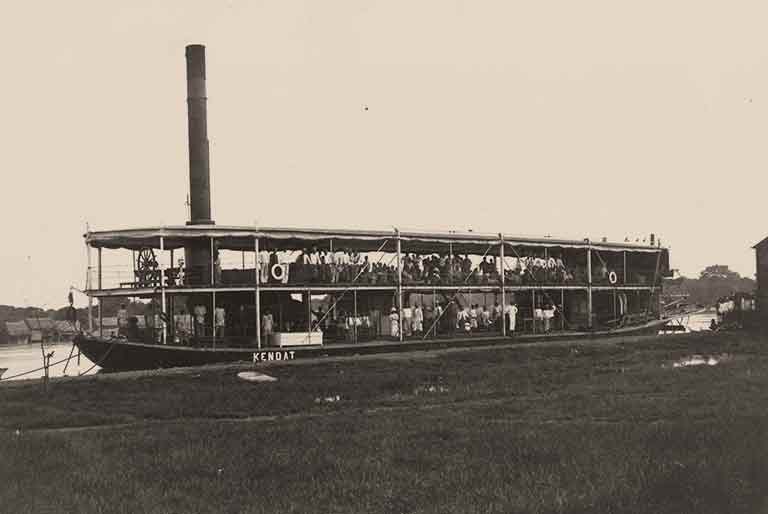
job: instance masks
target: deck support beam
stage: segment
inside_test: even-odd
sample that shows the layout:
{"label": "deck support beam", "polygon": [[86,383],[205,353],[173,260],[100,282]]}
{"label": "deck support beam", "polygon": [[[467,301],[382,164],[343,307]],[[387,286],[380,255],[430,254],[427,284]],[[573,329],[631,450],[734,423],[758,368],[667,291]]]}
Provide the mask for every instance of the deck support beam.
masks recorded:
{"label": "deck support beam", "polygon": [[592,319],[593,304],[592,289],[592,276],[591,253],[591,246],[587,246],[587,319],[587,327],[591,330],[593,326]]}
{"label": "deck support beam", "polygon": [[[92,264],[91,251],[91,245],[87,241],[86,237],[87,261],[86,288],[86,291],[90,292],[91,288],[91,268]],[[92,296],[88,293],[88,328],[89,332],[93,333],[93,326],[92,305],[93,301]],[[88,230],[89,234],[91,232]]]}
{"label": "deck support beam", "polygon": [[163,344],[167,344],[168,331],[167,316],[165,281],[165,266],[163,256],[165,250],[164,241],[165,238],[161,235],[160,240],[160,278],[161,300],[161,305],[162,341]]}
{"label": "deck support beam", "polygon": [[[97,254],[97,285],[99,290],[103,289],[102,288],[102,248],[99,246]],[[103,338],[103,324],[102,301],[103,300],[99,299],[98,308],[99,336]]]}
{"label": "deck support beam", "polygon": [[215,277],[215,267],[214,244],[214,238],[210,237],[210,249],[211,257],[210,255],[211,272],[210,276],[211,280],[212,292],[211,319],[213,348],[216,349],[216,300]]}
{"label": "deck support beam", "polygon": [[623,260],[623,285],[627,286],[627,279],[628,275],[627,270],[627,259],[626,250],[622,250]]}
{"label": "deck support beam", "polygon": [[396,238],[397,276],[397,292],[398,314],[398,324],[399,340],[403,342],[403,304],[402,281],[402,269],[401,246],[400,230],[395,228]]}
{"label": "deck support beam", "polygon": [[[255,268],[255,289],[254,287],[255,303],[256,329],[256,334],[257,348],[261,349],[262,345],[261,338],[261,328],[260,324],[261,320],[260,307],[260,275],[261,269],[259,241],[259,237],[254,237],[254,247],[256,264]],[[263,263],[264,267],[268,265],[268,263]]]}
{"label": "deck support beam", "polygon": [[358,327],[357,323],[358,315],[358,305],[357,300],[358,302],[357,288],[353,292],[353,300],[354,304],[353,309],[353,321],[352,325],[353,333],[353,342],[356,343],[358,342]]}
{"label": "deck support beam", "polygon": [[501,314],[502,332],[502,336],[506,336],[507,332],[505,315],[504,313],[506,308],[505,285],[505,262],[504,241],[503,234],[499,234],[500,240],[500,250],[499,254],[500,258],[500,273],[501,295]]}
{"label": "deck support beam", "polygon": [[565,289],[561,288],[561,299],[560,310],[561,326],[561,330],[564,331],[565,329],[565,307],[564,294],[564,290]]}

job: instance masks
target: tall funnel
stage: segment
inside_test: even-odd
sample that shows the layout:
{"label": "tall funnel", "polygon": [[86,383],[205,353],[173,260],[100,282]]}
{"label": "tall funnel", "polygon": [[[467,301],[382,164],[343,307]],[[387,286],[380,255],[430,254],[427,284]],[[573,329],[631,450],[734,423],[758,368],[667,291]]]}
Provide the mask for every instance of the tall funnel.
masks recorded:
{"label": "tall funnel", "polygon": [[211,217],[210,192],[209,145],[207,134],[207,104],[205,58],[205,45],[187,45],[186,51],[188,122],[189,167],[190,179],[190,219],[187,224],[193,225],[214,223]]}

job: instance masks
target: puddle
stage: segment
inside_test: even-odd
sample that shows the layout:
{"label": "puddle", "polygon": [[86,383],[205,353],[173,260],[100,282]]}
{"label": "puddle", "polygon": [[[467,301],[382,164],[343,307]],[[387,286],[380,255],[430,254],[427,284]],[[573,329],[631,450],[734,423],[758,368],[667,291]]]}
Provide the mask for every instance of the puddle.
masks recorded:
{"label": "puddle", "polygon": [[446,386],[438,384],[438,385],[425,384],[417,387],[414,390],[414,395],[432,394],[447,393],[450,389]]}
{"label": "puddle", "polygon": [[320,397],[316,397],[315,399],[315,403],[332,403],[341,401],[341,396],[339,395],[333,395],[335,396]]}
{"label": "puddle", "polygon": [[245,371],[237,374],[238,378],[248,381],[253,382],[272,382],[277,381],[277,378],[266,374],[252,371]]}
{"label": "puddle", "polygon": [[[732,360],[732,356],[729,354],[721,354],[717,355],[694,355],[682,358],[672,363],[673,368],[700,366],[714,366]],[[666,368],[666,365],[661,366]]]}

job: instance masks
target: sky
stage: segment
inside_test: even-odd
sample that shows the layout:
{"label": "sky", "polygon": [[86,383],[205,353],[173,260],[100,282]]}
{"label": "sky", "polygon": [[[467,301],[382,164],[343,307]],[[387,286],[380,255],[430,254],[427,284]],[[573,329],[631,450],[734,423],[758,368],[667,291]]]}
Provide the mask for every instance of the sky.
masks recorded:
{"label": "sky", "polygon": [[86,263],[84,231],[184,223],[188,182],[184,45],[206,44],[213,218],[220,225],[464,230],[616,240],[657,234],[670,250],[672,267],[691,277],[710,264],[725,264],[747,277],[755,274],[752,245],[768,234],[760,222],[768,157],[764,140],[768,127],[768,5],[764,2],[573,0],[527,2],[507,0],[349,0],[309,1],[283,0],[203,2],[137,0],[126,2],[72,0],[68,2],[12,2],[0,19],[2,190],[0,209],[4,238],[0,261],[0,304],[64,306],[70,285],[84,287]]}

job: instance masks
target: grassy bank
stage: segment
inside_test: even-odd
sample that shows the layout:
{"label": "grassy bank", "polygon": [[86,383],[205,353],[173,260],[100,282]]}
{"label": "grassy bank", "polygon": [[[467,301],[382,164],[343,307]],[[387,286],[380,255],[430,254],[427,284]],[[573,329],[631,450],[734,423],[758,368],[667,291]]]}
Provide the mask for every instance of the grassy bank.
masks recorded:
{"label": "grassy bank", "polygon": [[[558,345],[283,365],[264,369],[279,381],[252,385],[236,378],[237,368],[199,369],[185,373],[139,374],[58,381],[47,398],[41,394],[39,384],[0,384],[0,504],[7,512],[180,512],[768,512],[768,355],[761,341],[737,335],[718,335],[664,338],[633,345]],[[718,366],[673,369],[670,362],[691,353],[730,354],[732,359]]]}

